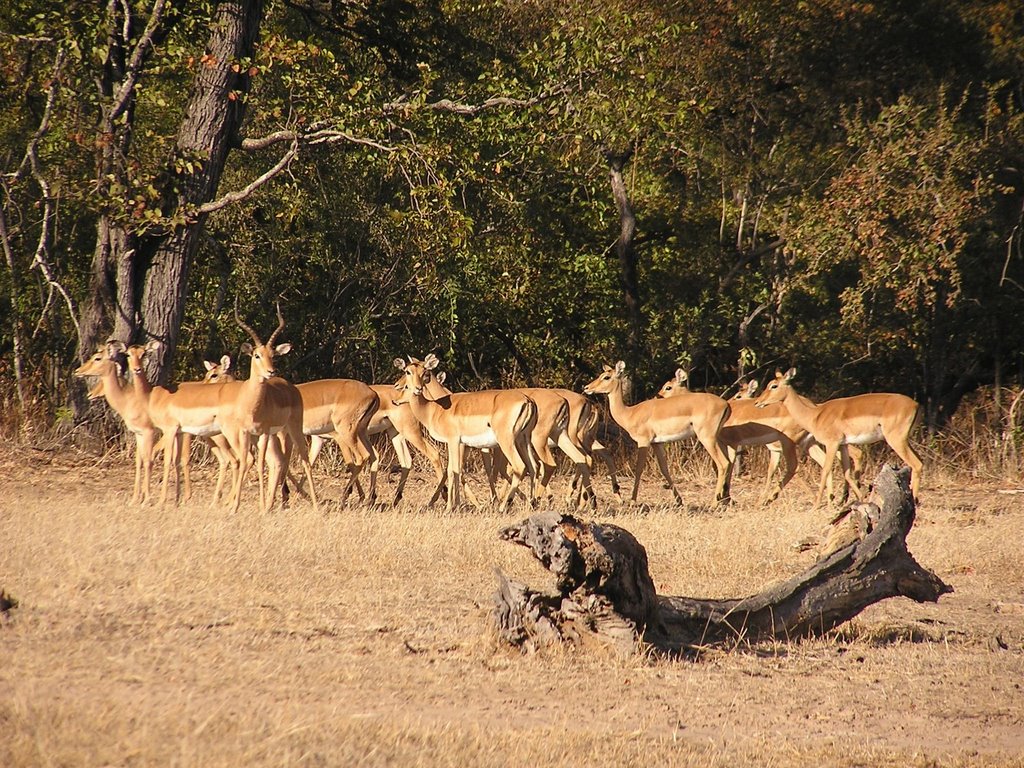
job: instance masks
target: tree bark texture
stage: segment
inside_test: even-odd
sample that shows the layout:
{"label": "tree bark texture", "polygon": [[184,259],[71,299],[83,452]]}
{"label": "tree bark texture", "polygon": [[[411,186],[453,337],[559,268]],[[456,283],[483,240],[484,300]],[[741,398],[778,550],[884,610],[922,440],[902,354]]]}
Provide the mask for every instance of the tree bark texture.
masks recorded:
{"label": "tree bark texture", "polygon": [[250,81],[247,67],[232,67],[241,59],[252,56],[264,13],[264,0],[228,0],[217,3],[205,55],[199,60],[190,98],[177,134],[176,148],[178,160],[192,160],[190,171],[186,162],[170,163],[161,182],[162,213],[168,217],[186,218],[182,224],[133,232],[112,217],[105,217],[99,229],[93,272],[84,355],[110,331],[125,341],[161,340],[164,356],[149,370],[153,381],[166,383],[176,349],[185,307],[190,266],[201,241],[206,215],[193,212],[216,195],[230,148],[237,145]]}
{"label": "tree bark texture", "polygon": [[500,532],[500,538],[527,547],[556,578],[556,592],[538,593],[498,572],[494,616],[500,638],[509,644],[529,650],[561,642],[609,645],[625,653],[644,645],[666,652],[680,652],[747,639],[785,641],[823,634],[853,618],[870,605],[888,597],[905,596],[919,602],[935,602],[953,589],[915,561],[906,548],[906,537],[914,520],[914,504],[909,488],[909,470],[886,467],[880,472],[870,501],[849,506],[834,520],[818,561],[804,572],[749,597],[737,599],[705,599],[657,595],[648,571],[646,550],[629,532],[615,525],[586,523],[570,515],[543,512]]}

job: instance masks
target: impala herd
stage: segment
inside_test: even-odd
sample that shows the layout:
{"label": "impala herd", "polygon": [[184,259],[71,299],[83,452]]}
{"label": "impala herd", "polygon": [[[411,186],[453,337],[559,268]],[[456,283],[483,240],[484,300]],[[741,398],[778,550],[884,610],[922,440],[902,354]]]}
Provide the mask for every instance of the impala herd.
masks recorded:
{"label": "impala herd", "polygon": [[[695,436],[716,467],[715,502],[728,502],[733,464],[744,446],[766,445],[771,456],[761,502],[772,502],[795,475],[799,453],[804,452],[822,468],[814,506],[818,506],[827,486],[832,497],[844,499],[848,489],[860,500],[861,445],[884,440],[912,471],[912,495],[918,499],[923,462],[908,442],[920,409],[915,401],[903,395],[873,393],[814,403],[792,388],[797,369],[777,373],[758,397],[754,381],[728,401],[713,394],[689,391],[685,371],[677,370],[652,399],[626,404],[627,375],[623,361],[608,367],[580,393],[565,389],[526,388],[454,393],[446,388],[436,355],[393,361],[402,374],[396,383],[371,385],[353,379],[325,379],[295,385],[276,375],[275,358],[290,352],[291,344],[274,344],[285,324],[279,308],[277,327],[264,344],[235,310],[235,322],[252,338],[241,349],[252,358],[250,378],[236,381],[227,355],[217,363],[207,362],[205,379],[168,388],[150,384],[145,373],[144,358],[161,353],[160,342],[129,346],[111,339],[74,372],[76,377],[96,377],[88,398],[104,398],[136,438],[133,503],[148,502],[154,455],[164,452],[160,504],[166,503],[174,467],[174,501],[191,496],[189,458],[193,438],[208,440],[219,467],[213,501],[218,502],[229,474],[228,507],[238,511],[246,474],[256,463],[261,509],[269,512],[290,478],[298,491],[304,485],[289,473],[291,454],[297,453],[311,504],[318,505],[312,469],[326,439],[335,440],[348,473],[342,503],[354,489],[361,500],[376,501],[379,456],[370,437],[385,433],[393,445],[401,471],[392,504],[400,502],[413,464],[409,445],[427,457],[437,482],[429,504],[446,494],[448,512],[460,505],[463,488],[473,505],[480,504],[462,477],[467,447],[481,450],[491,498],[507,510],[519,494],[534,502],[551,499],[550,482],[557,465],[554,447],[567,457],[573,468],[572,488],[566,502],[597,508],[591,476],[594,457],[605,462],[615,496],[621,498],[610,450],[597,439],[598,408],[586,395],[607,395],[610,416],[637,445],[631,500],[636,501],[648,454],[652,449],[665,482],[679,504],[683,499],[671,476],[665,445]],[[832,468],[838,453],[843,470],[843,495],[832,493]],[[433,441],[447,445],[447,471]],[[365,492],[359,479],[365,467],[370,478]],[[507,487],[498,493],[499,478]]]}

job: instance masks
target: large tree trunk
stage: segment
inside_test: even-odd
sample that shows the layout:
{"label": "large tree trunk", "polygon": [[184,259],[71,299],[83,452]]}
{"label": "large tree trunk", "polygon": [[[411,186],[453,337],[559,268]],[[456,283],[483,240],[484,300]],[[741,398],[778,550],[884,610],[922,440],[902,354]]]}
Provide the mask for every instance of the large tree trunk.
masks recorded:
{"label": "large tree trunk", "polygon": [[166,384],[184,312],[190,266],[201,240],[207,215],[196,211],[216,195],[230,147],[237,146],[250,79],[247,68],[235,66],[239,61],[252,56],[264,11],[264,0],[226,0],[217,4],[205,54],[197,63],[196,75],[187,109],[177,134],[176,157],[171,159],[162,184],[163,214],[173,223],[165,228],[131,232],[112,217],[105,217],[101,223],[94,260],[90,300],[84,321],[82,356],[111,332],[126,341],[160,340],[164,346],[163,358],[152,363],[151,380]]}
{"label": "large tree trunk", "polygon": [[657,595],[648,572],[646,551],[629,532],[614,525],[584,523],[572,516],[547,513],[534,516],[501,532],[501,538],[526,546],[556,578],[557,593],[539,593],[510,580],[499,571],[494,616],[502,640],[529,649],[565,641],[585,644],[593,640],[630,651],[644,643],[668,652],[742,639],[783,641],[822,634],[853,618],[870,605],[888,597],[905,596],[919,602],[933,602],[953,589],[918,564],[907,551],[905,539],[914,521],[914,504],[909,489],[909,469],[895,470],[887,465],[878,476],[871,502],[849,506],[834,522],[832,532],[817,562],[803,573],[747,598],[714,600]]}

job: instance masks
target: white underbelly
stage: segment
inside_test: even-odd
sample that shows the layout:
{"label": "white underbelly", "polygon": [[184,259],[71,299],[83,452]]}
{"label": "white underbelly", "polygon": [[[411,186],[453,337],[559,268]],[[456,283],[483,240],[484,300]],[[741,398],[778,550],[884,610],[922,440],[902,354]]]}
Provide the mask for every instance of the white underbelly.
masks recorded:
{"label": "white underbelly", "polygon": [[188,434],[199,437],[209,437],[220,434],[221,430],[219,425],[214,423],[199,426],[193,425],[182,425],[181,431]]}
{"label": "white underbelly", "polygon": [[307,425],[303,424],[303,434],[307,436],[320,435],[334,432],[335,428],[333,422],[327,422]]}
{"label": "white underbelly", "polygon": [[847,444],[856,445],[863,445],[881,441],[884,437],[880,426],[870,432],[855,434],[849,434],[845,435],[843,442]]}
{"label": "white underbelly", "polygon": [[488,429],[483,432],[473,435],[462,435],[460,441],[467,446],[475,448],[488,448],[497,446],[497,440],[495,432],[491,429]]}
{"label": "white underbelly", "polygon": [[669,443],[678,441],[686,438],[691,437],[695,434],[693,428],[691,426],[682,432],[658,435],[651,441],[654,443]]}

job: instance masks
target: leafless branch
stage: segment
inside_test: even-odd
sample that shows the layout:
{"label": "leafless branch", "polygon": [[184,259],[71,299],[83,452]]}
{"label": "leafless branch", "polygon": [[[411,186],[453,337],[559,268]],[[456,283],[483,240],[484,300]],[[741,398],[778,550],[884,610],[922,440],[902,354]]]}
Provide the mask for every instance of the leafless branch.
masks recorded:
{"label": "leafless branch", "polygon": [[367,138],[352,135],[343,131],[315,126],[306,131],[284,130],[277,131],[262,137],[244,139],[240,145],[243,150],[254,151],[270,147],[278,143],[289,142],[306,145],[312,145],[338,143],[348,143],[362,145],[390,153],[397,151],[397,147],[389,146]]}
{"label": "leafless branch", "polygon": [[459,103],[447,98],[418,105],[405,98],[401,98],[384,105],[383,110],[386,114],[416,111],[421,109],[430,111],[450,113],[470,117],[474,117],[485,111],[504,108],[528,108],[565,93],[567,89],[563,86],[559,86],[549,91],[530,98],[522,99],[501,96],[489,98],[477,104]]}
{"label": "leafless branch", "polygon": [[[114,98],[112,108],[110,112],[110,121],[114,120],[122,114],[129,104],[143,66],[144,60],[151,46],[153,38],[162,20],[166,0],[155,0],[145,28],[134,50],[126,71],[125,76],[117,93]],[[127,27],[130,9],[125,3],[125,26]],[[122,36],[125,41],[129,40],[129,35],[126,29]]]}
{"label": "leafless branch", "polygon": [[298,140],[293,140],[292,145],[286,153],[272,167],[241,189],[226,194],[219,199],[203,204],[194,210],[197,215],[208,214],[245,199],[284,170],[298,154]]}
{"label": "leafless branch", "polygon": [[47,98],[40,124],[30,140],[26,149],[25,156],[15,177],[21,176],[27,166],[42,193],[43,211],[38,242],[30,269],[38,269],[48,284],[51,291],[56,290],[65,301],[80,344],[81,340],[81,330],[78,320],[77,308],[72,297],[59,281],[48,257],[50,252],[53,223],[56,213],[56,201],[52,194],[51,186],[43,171],[38,156],[38,146],[49,130],[51,120],[56,100],[60,75],[66,59],[66,51],[60,46],[55,55],[53,71],[47,91]]}

